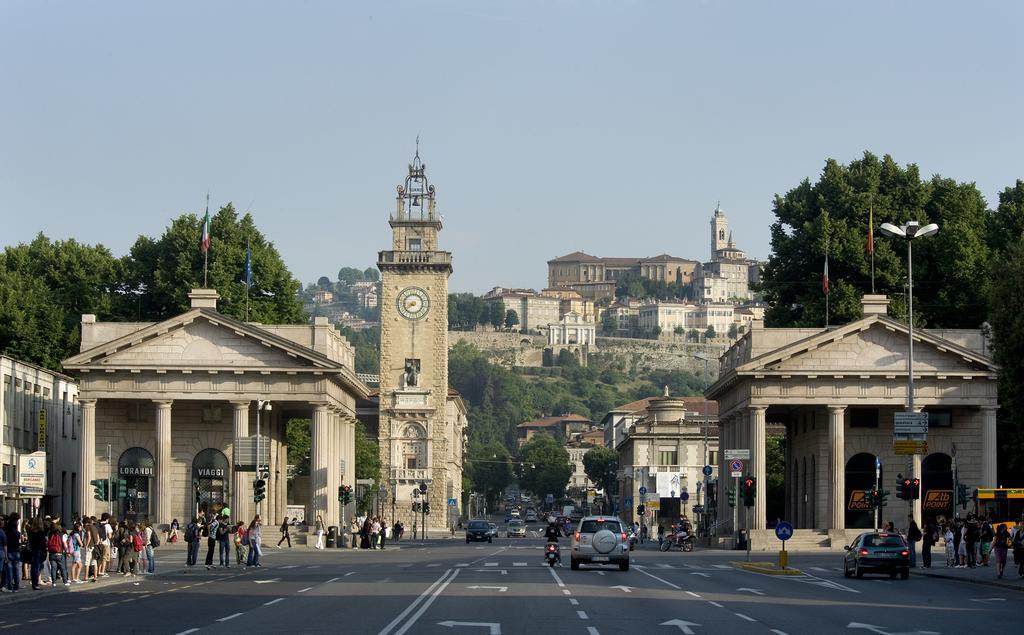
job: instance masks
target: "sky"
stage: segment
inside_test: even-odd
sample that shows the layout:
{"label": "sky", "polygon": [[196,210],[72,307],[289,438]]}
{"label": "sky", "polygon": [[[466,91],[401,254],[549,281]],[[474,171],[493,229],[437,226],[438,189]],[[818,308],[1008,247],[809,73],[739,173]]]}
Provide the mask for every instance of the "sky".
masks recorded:
{"label": "sky", "polygon": [[579,249],[598,256],[646,257],[664,253],[704,261],[710,257],[710,216],[720,200],[739,247],[758,259],[769,256],[773,197],[819,175],[828,157],[847,163],[868,151],[961,181],[975,182],[993,208],[999,191],[1024,177],[1023,2],[628,1],[244,2],[80,2],[0,0],[0,247],[29,241],[37,234],[104,245],[120,257],[140,235],[157,236],[180,214],[228,202],[249,213],[304,284],[348,266],[367,268],[390,243],[389,214],[418,139],[443,219],[442,248],[453,252],[452,290],[481,293],[494,286],[545,287],[547,260]]}

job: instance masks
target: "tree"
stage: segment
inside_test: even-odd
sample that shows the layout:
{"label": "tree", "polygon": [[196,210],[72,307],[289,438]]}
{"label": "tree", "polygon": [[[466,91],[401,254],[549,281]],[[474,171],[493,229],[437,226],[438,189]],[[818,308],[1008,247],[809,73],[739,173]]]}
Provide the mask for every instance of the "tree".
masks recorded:
{"label": "tree", "polygon": [[488,506],[493,507],[496,502],[499,493],[514,481],[511,459],[507,450],[500,442],[490,442],[483,445],[469,446],[467,461],[470,467],[469,471],[472,481],[473,490],[484,494],[488,501]]}
{"label": "tree", "polygon": [[617,318],[613,315],[607,315],[602,321],[602,330],[606,333],[614,333],[618,328]]}
{"label": "tree", "polygon": [[[883,238],[877,229],[883,221],[899,225],[907,221],[936,222],[941,226],[938,235],[914,243],[915,302],[925,325],[950,328],[977,328],[984,318],[987,300],[988,222],[985,204],[975,185],[937,176],[928,181],[922,180],[916,165],[900,166],[888,155],[880,159],[866,151],[863,157],[844,166],[829,158],[816,184],[806,179],[782,196],[776,196],[772,209],[777,219],[771,226],[771,253],[758,288],[769,305],[764,319],[769,326],[822,326],[825,322],[825,298],[821,285],[826,249],[829,255],[829,324],[841,324],[861,317],[860,296],[871,291],[871,260],[867,252],[868,215],[873,209],[876,292],[902,296],[906,272],[906,248],[902,241]],[[897,303],[892,303],[890,313],[899,318]]]}
{"label": "tree", "polygon": [[311,446],[310,419],[291,419],[287,422],[286,433],[287,441],[288,463],[295,466],[295,474],[300,475],[310,475],[310,450]]}
{"label": "tree", "polygon": [[730,324],[727,335],[731,339],[736,339],[738,335],[738,324],[734,322]]}
{"label": "tree", "polygon": [[687,338],[691,341],[699,341],[700,337],[700,332],[695,328],[691,328],[687,334]]}
{"label": "tree", "polygon": [[704,337],[707,339],[714,338],[716,337],[716,332],[713,326],[709,325],[704,333]]}
{"label": "tree", "polygon": [[374,282],[378,282],[380,279],[380,272],[374,267],[367,267],[362,273],[364,281]]}
{"label": "tree", "polygon": [[500,329],[502,327],[504,320],[504,304],[500,301],[492,301],[486,305],[488,310],[488,317],[490,325],[496,330]]}
{"label": "tree", "polygon": [[[355,268],[346,266],[341,268],[338,272],[338,281],[344,286],[351,286],[357,282],[361,282],[365,280],[365,272],[359,270]],[[370,269],[365,270],[370,272]]]}
{"label": "tree", "polygon": [[520,448],[520,484],[524,489],[540,496],[551,494],[557,498],[562,496],[571,477],[572,470],[567,450],[549,434],[541,433],[534,436]]}
{"label": "tree", "polygon": [[765,448],[766,464],[766,483],[762,485],[766,498],[766,510],[768,518],[785,518],[785,444],[786,440],[784,436],[767,436]]}
{"label": "tree", "polygon": [[515,326],[517,326],[520,322],[517,314],[515,310],[509,309],[505,312],[504,319],[504,325],[506,329],[511,330]]}
{"label": "tree", "polygon": [[989,318],[993,343],[993,357],[1000,368],[998,377],[1000,409],[998,413],[997,436],[999,443],[999,482],[1018,483],[1024,478],[1024,374],[1024,367],[1019,360],[1024,359],[1024,238],[1018,238],[1016,242],[1010,243],[1002,254],[992,265],[992,280]]}
{"label": "tree", "polygon": [[380,350],[380,330],[379,325],[369,329],[354,330],[347,326],[335,325],[338,330],[355,349],[355,371],[358,373],[379,374]]}
{"label": "tree", "polygon": [[997,253],[1003,253],[1012,245],[1024,236],[1024,181],[1018,179],[1014,186],[1005,188],[998,196],[1000,202],[991,218],[990,226],[989,241],[990,248]]}
{"label": "tree", "polygon": [[379,447],[376,441],[367,436],[364,424],[357,420],[355,427],[355,479],[372,479],[377,483],[381,483],[381,465]]}
{"label": "tree", "polygon": [[585,472],[589,480],[604,492],[603,512],[608,513],[611,495],[615,493],[618,464],[618,455],[616,451],[610,448],[602,447],[595,447],[585,453],[582,460]]}
{"label": "tree", "polygon": [[316,283],[318,288],[322,290],[333,290],[333,284],[329,278],[325,276],[321,276]]}
{"label": "tree", "polygon": [[683,335],[685,332],[684,326],[678,325],[674,327],[673,332],[676,335]]}

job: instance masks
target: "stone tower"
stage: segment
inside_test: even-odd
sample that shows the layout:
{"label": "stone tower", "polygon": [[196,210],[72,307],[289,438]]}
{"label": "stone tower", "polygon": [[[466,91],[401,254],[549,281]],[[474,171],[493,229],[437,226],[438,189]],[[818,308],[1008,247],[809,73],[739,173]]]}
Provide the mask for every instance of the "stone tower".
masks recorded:
{"label": "stone tower", "polygon": [[[412,515],[412,503],[425,500],[418,492],[424,484],[431,511],[426,524],[432,529],[447,527],[447,500],[461,497],[461,426],[452,426],[448,416],[448,364],[447,317],[448,279],[452,272],[452,253],[439,250],[438,235],[443,225],[435,206],[435,189],[428,181],[417,150],[403,185],[398,185],[396,208],[389,220],[393,235],[391,250],[379,252],[378,265],[382,275],[380,304],[381,346],[379,396],[379,444],[382,472],[389,499],[385,510],[390,522],[400,518],[411,531],[413,519],[422,524],[423,515]],[[457,478],[451,473],[453,444],[458,444],[460,471]]]}
{"label": "stone tower", "polygon": [[728,220],[723,212],[719,203],[716,207],[711,222],[712,237],[711,244],[711,257],[713,261],[718,259],[716,255],[718,251],[727,247],[731,238],[728,226]]}

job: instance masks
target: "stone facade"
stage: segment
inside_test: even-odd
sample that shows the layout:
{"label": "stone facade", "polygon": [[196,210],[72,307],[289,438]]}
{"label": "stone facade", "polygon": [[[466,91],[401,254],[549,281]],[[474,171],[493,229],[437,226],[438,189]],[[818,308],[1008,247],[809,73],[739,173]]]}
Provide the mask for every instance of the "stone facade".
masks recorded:
{"label": "stone facade", "polygon": [[452,271],[451,253],[438,250],[438,234],[443,225],[435,209],[434,188],[426,182],[425,169],[417,153],[404,185],[398,187],[397,210],[390,220],[393,235],[392,250],[379,252],[378,265],[382,275],[380,300],[381,342],[378,437],[382,469],[396,518],[404,520],[410,528],[419,517],[414,517],[411,504],[419,498],[420,484],[426,485],[432,513],[425,519],[430,530],[443,530],[453,524],[459,508],[446,505],[451,498],[462,504],[462,469],[466,408],[460,397],[448,389],[448,278]]}
{"label": "stone facade", "polygon": [[[182,522],[200,511],[217,512],[230,507],[233,519],[249,520],[258,510],[267,524],[274,524],[286,513],[287,459],[285,424],[289,418],[311,418],[311,493],[306,519],[322,515],[330,525],[344,522],[335,489],[355,473],[354,432],[356,399],[367,396],[369,390],[354,375],[352,346],[322,317],[310,325],[261,325],[241,322],[216,312],[217,292],[198,288],[191,293],[192,310],[159,323],[98,323],[92,315],[82,316],[82,352],[64,362],[64,367],[81,375],[81,474],[79,486],[83,514],[90,515],[110,510],[118,517],[129,516],[165,525],[175,518]],[[254,503],[255,456],[236,452],[239,444],[254,443],[258,427],[265,471],[268,475],[265,501]],[[129,495],[108,504],[94,501],[89,481],[94,478],[125,479]]]}
{"label": "stone facade", "polygon": [[[930,492],[952,494],[952,463],[955,453],[961,482],[980,487],[996,487],[995,413],[997,408],[996,371],[980,331],[914,329],[914,410],[930,414],[927,455],[899,456],[893,450],[893,415],[907,409],[908,328],[886,316],[886,297],[864,296],[864,318],[847,325],[824,329],[765,329],[759,321],[720,358],[720,378],[706,393],[721,403],[722,448],[750,449],[751,459],[744,467],[760,484],[765,484],[765,426],[772,422],[786,428],[786,516],[797,527],[829,530],[835,545],[845,541],[860,528],[874,526],[875,519],[857,504],[862,491],[875,486],[874,461],[880,460],[880,486],[893,492],[882,521],[892,520],[905,529],[906,508],[902,501],[893,502],[896,474],[922,479],[922,497],[910,508],[920,524],[923,514],[950,516],[954,511],[948,505],[921,509]],[[749,526],[741,513],[734,525],[763,533],[767,520],[763,485],[759,487]],[[718,511],[723,518],[732,513],[721,496]],[[766,533],[759,545],[772,544]],[[732,529],[727,525],[723,534],[732,535]]]}

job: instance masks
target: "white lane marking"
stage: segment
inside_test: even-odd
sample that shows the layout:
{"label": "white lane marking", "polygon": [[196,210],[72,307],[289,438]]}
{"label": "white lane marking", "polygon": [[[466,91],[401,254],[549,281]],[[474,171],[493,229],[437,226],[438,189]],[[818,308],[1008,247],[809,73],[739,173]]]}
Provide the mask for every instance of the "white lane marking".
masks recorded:
{"label": "white lane marking", "polygon": [[690,591],[686,591],[686,593],[696,598],[700,598],[702,597],[698,594],[694,592]]}
{"label": "white lane marking", "polygon": [[335,577],[326,581],[326,583],[331,583],[336,581],[340,579],[339,577]]}
{"label": "white lane marking", "polygon": [[291,569],[296,568],[299,566],[297,565],[285,565],[287,566],[282,566],[279,568],[284,569]]}
{"label": "white lane marking", "polygon": [[659,581],[677,590],[681,590],[681,587],[678,586],[659,577],[649,573],[643,570],[637,570],[641,573]]}
{"label": "white lane marking", "polygon": [[225,622],[240,616],[244,614],[240,612],[239,613],[235,613],[231,615],[221,618],[216,621],[220,622]]}
{"label": "white lane marking", "polygon": [[470,566],[470,564],[468,563],[459,563],[455,565],[456,567],[461,568]]}
{"label": "white lane marking", "polygon": [[431,568],[435,567],[439,567],[441,565],[438,563],[430,563],[426,565],[426,567]]}
{"label": "white lane marking", "polygon": [[693,575],[700,576],[705,578],[709,578],[710,574],[702,572],[690,572],[689,575]]}
{"label": "white lane marking", "polygon": [[742,587],[737,589],[737,591],[744,591],[752,593],[756,595],[761,596],[766,595],[758,589]]}
{"label": "white lane marking", "polygon": [[758,621],[754,619],[741,613],[735,613],[737,616],[747,621],[751,622],[755,622]]}
{"label": "white lane marking", "polygon": [[528,562],[514,562],[513,565],[515,567],[524,567],[528,566]]}
{"label": "white lane marking", "polygon": [[571,591],[567,589],[563,589],[562,591],[564,595],[571,595]]}
{"label": "white lane marking", "polygon": [[303,593],[308,591],[312,589],[314,587],[309,587],[302,589],[298,590],[298,593]]}
{"label": "white lane marking", "polygon": [[659,568],[668,569],[673,569],[674,567],[673,565],[664,563],[659,563],[658,566]]}
{"label": "white lane marking", "polygon": [[560,588],[564,589],[566,585],[564,583],[560,578],[555,571],[553,567],[548,567],[548,569]]}
{"label": "white lane marking", "polygon": [[347,577],[356,574],[356,572],[354,571],[352,571],[347,573],[342,577]]}
{"label": "white lane marking", "polygon": [[281,597],[264,603],[264,606],[268,606],[282,601],[286,598],[282,597]]}
{"label": "white lane marking", "polygon": [[971,598],[970,601],[977,602],[1001,602],[1007,599],[1003,597],[992,597],[990,598]]}
{"label": "white lane marking", "polygon": [[569,600],[570,604],[574,606],[578,606],[579,603],[577,599],[573,598],[569,598]]}
{"label": "white lane marking", "polygon": [[306,568],[314,569],[319,568],[320,568],[320,565],[311,565]]}
{"label": "white lane marking", "polygon": [[597,570],[593,572],[596,573],[599,575],[604,576],[605,574],[605,572],[600,570]]}
{"label": "white lane marking", "polygon": [[810,567],[810,569],[821,572],[830,572],[830,569],[825,568],[821,567]]}
{"label": "white lane marking", "polygon": [[600,634],[596,627],[588,627],[588,635],[600,635]]}
{"label": "white lane marking", "polygon": [[448,569],[451,573],[450,577],[439,586],[427,600],[423,602],[417,611],[411,615],[408,621],[404,624],[402,628],[395,632],[395,635],[403,635],[408,629],[412,627],[415,623],[437,598],[457,576],[462,569]]}
{"label": "white lane marking", "polygon": [[485,562],[484,565],[486,567],[493,567],[498,566],[499,563],[497,562]]}
{"label": "white lane marking", "polygon": [[199,628],[192,628],[187,630],[186,630],[176,634],[177,635],[188,635],[199,630]]}
{"label": "white lane marking", "polygon": [[709,601],[709,605],[710,604],[719,608],[724,608],[723,605],[717,602],[713,601]]}
{"label": "white lane marking", "polygon": [[419,596],[401,613],[390,623],[381,630],[379,635],[385,635],[405,618],[411,611],[415,609],[418,604],[432,591],[451,573],[451,569],[449,569]]}
{"label": "white lane marking", "polygon": [[88,611],[93,610],[97,607],[93,606],[91,607],[79,607],[79,610],[84,611]]}
{"label": "white lane marking", "polygon": [[579,610],[578,609],[577,614],[580,619],[585,620],[589,619],[587,615],[584,611]]}
{"label": "white lane marking", "polygon": [[712,566],[715,568],[722,569],[729,569],[733,568],[729,565],[716,564]]}
{"label": "white lane marking", "polygon": [[776,635],[789,635],[785,632],[777,629],[773,629],[769,630]]}

